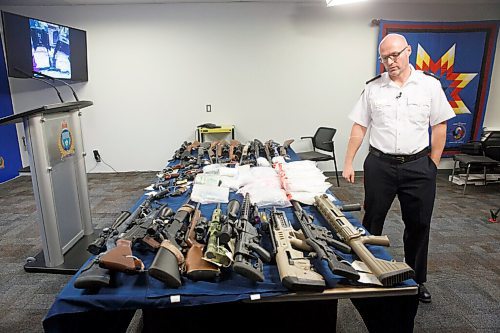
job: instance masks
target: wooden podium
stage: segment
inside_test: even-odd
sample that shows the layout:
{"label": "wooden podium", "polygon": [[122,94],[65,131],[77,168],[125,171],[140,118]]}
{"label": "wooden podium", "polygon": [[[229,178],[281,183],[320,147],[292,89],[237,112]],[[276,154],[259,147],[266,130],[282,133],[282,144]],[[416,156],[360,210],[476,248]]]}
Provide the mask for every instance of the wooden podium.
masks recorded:
{"label": "wooden podium", "polygon": [[24,267],[26,271],[51,273],[74,274],[90,256],[86,251],[86,247],[95,237],[91,219],[84,151],[80,118],[80,110],[93,104],[89,101],[79,101],[47,105],[18,114],[11,115],[0,119],[0,125],[14,123],[23,121],[29,157],[33,188],[38,215],[38,220],[43,250],[33,258],[28,258]]}

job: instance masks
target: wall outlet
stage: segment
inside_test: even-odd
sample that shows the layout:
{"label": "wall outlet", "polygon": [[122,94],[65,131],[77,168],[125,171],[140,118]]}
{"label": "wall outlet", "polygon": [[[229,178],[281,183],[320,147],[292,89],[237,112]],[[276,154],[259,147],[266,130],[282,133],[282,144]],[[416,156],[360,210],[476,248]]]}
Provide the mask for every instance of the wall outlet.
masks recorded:
{"label": "wall outlet", "polygon": [[206,112],[211,112],[212,109],[210,104],[206,105]]}
{"label": "wall outlet", "polygon": [[98,151],[99,150],[93,150],[94,157],[96,161],[97,162],[101,162],[101,157]]}

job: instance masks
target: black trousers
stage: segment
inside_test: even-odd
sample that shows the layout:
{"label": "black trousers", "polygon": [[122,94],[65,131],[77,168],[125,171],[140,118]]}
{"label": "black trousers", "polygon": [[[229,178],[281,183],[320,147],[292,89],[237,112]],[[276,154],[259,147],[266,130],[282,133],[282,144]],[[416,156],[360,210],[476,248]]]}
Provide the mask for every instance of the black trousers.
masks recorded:
{"label": "black trousers", "polygon": [[397,195],[401,205],[402,217],[405,227],[403,238],[404,244],[405,262],[414,269],[416,274],[415,281],[420,284],[426,281],[427,269],[427,260],[430,225],[435,197],[437,168],[433,161],[427,156],[403,164],[381,157],[377,157],[370,153],[364,163],[364,176],[365,198],[364,204],[365,214],[363,220],[363,224],[370,233],[381,236],[386,216],[396,195]]}

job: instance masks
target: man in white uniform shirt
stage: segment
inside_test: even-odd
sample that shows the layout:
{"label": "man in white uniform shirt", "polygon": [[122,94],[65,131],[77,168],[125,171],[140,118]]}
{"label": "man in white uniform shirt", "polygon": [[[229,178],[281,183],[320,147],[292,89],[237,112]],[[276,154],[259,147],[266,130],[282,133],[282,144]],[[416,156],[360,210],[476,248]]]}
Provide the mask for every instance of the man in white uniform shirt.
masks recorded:
{"label": "man in white uniform shirt", "polygon": [[[403,221],[405,225],[403,240],[406,263],[416,271],[415,279],[419,286],[419,300],[427,303],[431,301],[431,296],[425,286],[427,270],[427,259],[430,225],[436,190],[436,181],[437,169],[446,140],[446,121],[455,115],[441,87],[439,80],[429,74],[416,70],[409,63],[409,58],[412,51],[404,36],[397,34],[388,34],[379,45],[380,60],[386,69],[384,73],[367,82],[365,89],[349,116],[354,121],[348,145],[342,176],[349,182],[354,183],[353,160],[369,127],[370,152],[364,161],[365,213],[362,224],[374,235],[381,235],[386,216],[396,195],[400,201]],[[431,137],[429,141],[429,125],[431,129]]]}

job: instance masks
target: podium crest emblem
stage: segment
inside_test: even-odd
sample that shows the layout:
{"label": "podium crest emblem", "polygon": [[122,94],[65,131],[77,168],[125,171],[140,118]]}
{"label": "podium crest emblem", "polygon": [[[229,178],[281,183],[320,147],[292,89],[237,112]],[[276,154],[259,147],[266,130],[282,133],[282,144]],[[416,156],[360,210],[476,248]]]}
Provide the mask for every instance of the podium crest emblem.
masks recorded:
{"label": "podium crest emblem", "polygon": [[59,150],[61,154],[61,159],[65,158],[66,157],[74,155],[75,151],[74,141],[70,130],[66,121],[62,121],[61,126],[61,130],[58,143]]}

